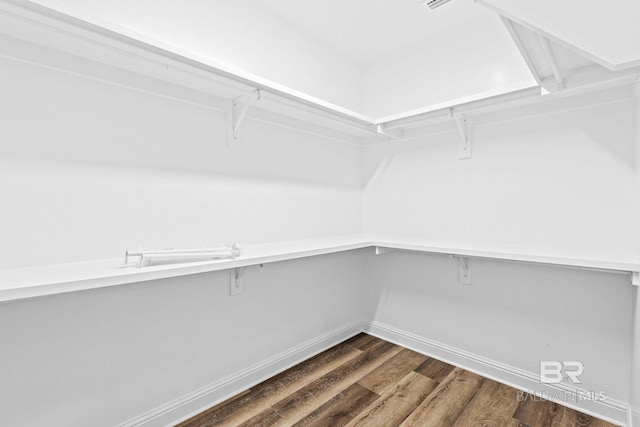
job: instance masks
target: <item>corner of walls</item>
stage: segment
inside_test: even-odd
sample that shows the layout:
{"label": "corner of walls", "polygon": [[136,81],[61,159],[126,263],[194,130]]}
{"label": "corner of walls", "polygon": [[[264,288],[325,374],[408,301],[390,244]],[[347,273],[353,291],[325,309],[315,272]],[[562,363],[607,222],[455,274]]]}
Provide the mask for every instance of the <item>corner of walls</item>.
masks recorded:
{"label": "corner of walls", "polygon": [[[596,105],[584,105],[577,109],[545,109],[544,105],[529,109],[529,114],[521,117],[511,112],[470,119],[474,150],[471,160],[458,160],[455,127],[394,144],[365,147],[363,171],[371,185],[364,190],[364,232],[387,233],[487,245],[507,243],[549,252],[610,258],[640,259],[640,195],[637,178],[640,160],[638,106],[627,99]],[[630,304],[636,291],[623,275],[475,259],[472,286],[459,284],[457,265],[442,256],[393,252],[369,257],[364,279],[369,287],[369,318],[373,319],[369,331],[396,342],[473,369],[486,376],[537,392],[536,381],[540,360],[577,360],[585,362],[584,388],[607,391],[610,399],[602,405],[595,402],[574,402],[574,407],[625,424],[627,404],[640,405],[627,388],[636,382],[634,396],[640,396],[635,371],[640,372],[637,361],[638,325],[631,329],[634,308]],[[499,361],[505,366],[498,370],[488,361]],[[600,313],[594,317],[584,316],[586,312]],[[393,160],[383,168],[387,155]],[[523,371],[525,379],[514,379]]]}

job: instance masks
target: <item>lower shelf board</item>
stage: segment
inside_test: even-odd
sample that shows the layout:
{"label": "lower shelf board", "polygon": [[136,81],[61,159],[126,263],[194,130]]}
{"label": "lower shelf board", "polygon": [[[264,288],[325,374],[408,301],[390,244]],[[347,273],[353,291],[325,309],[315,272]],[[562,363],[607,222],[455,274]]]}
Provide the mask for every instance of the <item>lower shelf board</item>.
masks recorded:
{"label": "lower shelf board", "polygon": [[577,426],[610,427],[614,425],[552,402],[543,400],[483,377],[366,334],[360,334],[247,390],[182,423],[177,427],[234,426],[378,426],[462,427],[471,426],[572,427]]}
{"label": "lower shelf board", "polygon": [[528,248],[521,248],[510,246],[477,247],[405,237],[383,236],[371,237],[360,233],[303,240],[276,242],[242,246],[242,255],[237,258],[194,262],[159,264],[141,268],[131,265],[122,265],[122,259],[113,259],[23,268],[0,270],[0,302],[78,291],[132,283],[240,268],[274,262],[286,261],[315,256],[375,247],[378,255],[393,250],[407,251],[472,258],[531,263],[627,274],[634,285],[640,285],[640,267],[635,254],[627,254],[619,259],[559,256],[547,254],[545,250],[532,251]]}

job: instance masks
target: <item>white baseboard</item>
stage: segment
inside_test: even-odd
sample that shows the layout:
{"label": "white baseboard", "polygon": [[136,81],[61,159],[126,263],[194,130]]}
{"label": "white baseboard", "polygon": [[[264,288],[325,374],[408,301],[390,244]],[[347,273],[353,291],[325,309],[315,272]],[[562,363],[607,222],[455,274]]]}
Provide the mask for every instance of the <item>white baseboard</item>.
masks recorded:
{"label": "white baseboard", "polygon": [[193,416],[305,360],[361,332],[364,321],[355,321],[285,351],[273,357],[227,377],[181,398],[175,400],[146,413],[120,424],[119,427],[159,427],[172,426]]}
{"label": "white baseboard", "polygon": [[[355,321],[306,342],[185,396],[175,400],[119,425],[119,427],[161,427],[172,426],[193,416],[335,345],[361,332],[365,332],[404,347],[462,368],[520,390],[536,394],[544,393],[548,396],[563,394],[575,395],[585,391],[565,384],[540,384],[538,375],[444,344],[383,324],[371,321]],[[616,400],[608,398],[602,401],[585,400],[567,401],[555,399],[558,403],[607,421],[627,427],[631,427],[629,405]]]}
{"label": "white baseboard", "polygon": [[[526,371],[450,346],[383,324],[366,320],[363,324],[363,331],[385,340],[478,374],[517,389],[539,395],[554,396],[570,395],[575,396],[585,391],[564,383],[560,384],[540,384],[538,374]],[[586,400],[578,400],[566,401],[554,399],[557,403],[570,407],[579,411],[622,426],[631,427],[628,417],[628,404],[608,398],[602,401]]]}

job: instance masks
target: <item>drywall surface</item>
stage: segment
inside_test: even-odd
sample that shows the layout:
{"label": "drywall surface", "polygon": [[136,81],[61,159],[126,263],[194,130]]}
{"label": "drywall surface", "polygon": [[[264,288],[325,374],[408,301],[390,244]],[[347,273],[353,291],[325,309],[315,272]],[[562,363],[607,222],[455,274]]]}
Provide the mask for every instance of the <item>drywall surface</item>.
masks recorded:
{"label": "drywall surface", "polygon": [[355,251],[247,268],[243,275],[245,294],[229,297],[229,272],[224,271],[19,301],[0,305],[0,367],[1,426],[47,426],[61,427],[110,426],[119,424],[244,370],[361,318],[361,291],[357,285],[361,279],[362,253]]}
{"label": "drywall surface", "polygon": [[35,0],[40,4],[117,31],[123,29],[183,51],[188,51],[208,60],[273,82],[355,111],[362,111],[362,72],[360,68],[271,12],[258,2],[225,0],[215,2],[200,0],[190,2],[189,7],[170,1],[147,0],[132,2],[126,0],[105,2],[81,0]]}
{"label": "drywall surface", "polygon": [[353,233],[359,231],[361,216],[360,194],[353,190],[266,180],[229,178],[225,176],[188,174],[100,167],[83,167],[75,164],[10,161],[3,160],[0,164],[1,188],[3,195],[3,208],[1,214],[3,242],[1,251],[3,269],[121,257],[127,249],[148,248],[184,248],[203,247],[235,242],[239,245],[311,238]]}
{"label": "drywall surface", "polygon": [[632,100],[555,113],[544,110],[544,103],[537,115],[474,126],[474,117],[469,119],[472,144],[472,159],[458,159],[459,136],[453,124],[437,133],[391,144],[369,147],[365,153],[365,169],[370,176],[365,192],[364,227],[366,232],[407,235],[455,244],[459,242],[480,247],[509,246],[551,255],[637,261],[640,257],[640,193],[634,176],[635,162],[635,111]]}
{"label": "drywall surface", "polygon": [[361,228],[361,147],[247,117],[239,130],[239,139],[229,142],[227,114],[221,106],[230,102],[166,85],[158,92],[135,90],[125,86],[75,74],[3,57],[0,61],[2,72],[0,114],[4,119],[0,135],[0,189],[3,196],[1,216],[3,243],[0,247],[0,269],[118,257],[128,248],[196,247],[231,242],[242,244],[301,239],[358,232]]}
{"label": "drywall surface", "polygon": [[[387,326],[518,369],[539,377],[541,361],[578,361],[583,363],[584,371],[580,378],[581,384],[566,384],[587,391],[604,392],[608,398],[627,403],[629,398],[633,301],[634,290],[627,275],[595,272],[567,268],[475,259],[472,260],[472,286],[458,283],[458,260],[445,256],[392,251],[378,256],[372,255],[366,260],[364,277],[369,290],[367,305],[371,311],[365,316]],[[579,407],[584,403],[568,394],[555,396]]]}

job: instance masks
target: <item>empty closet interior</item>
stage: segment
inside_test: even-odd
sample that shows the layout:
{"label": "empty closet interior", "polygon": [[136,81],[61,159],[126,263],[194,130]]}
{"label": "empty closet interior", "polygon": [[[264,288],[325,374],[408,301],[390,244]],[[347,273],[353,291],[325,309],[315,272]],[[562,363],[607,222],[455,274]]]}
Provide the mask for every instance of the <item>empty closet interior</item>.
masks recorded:
{"label": "empty closet interior", "polygon": [[[366,333],[620,425],[640,426],[640,5],[637,1],[469,0],[368,0],[336,1],[285,0],[201,1],[0,0],[0,426],[162,426],[175,424],[360,332]],[[230,253],[222,259],[195,260],[158,252],[131,258],[142,251],[205,247]],[[541,365],[581,363],[579,380],[541,381]]]}

